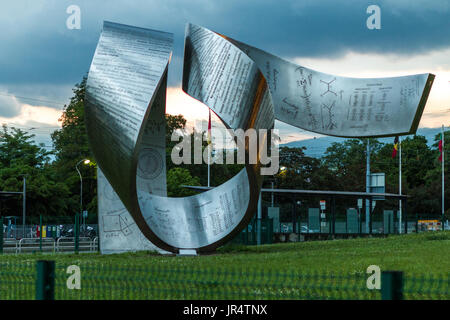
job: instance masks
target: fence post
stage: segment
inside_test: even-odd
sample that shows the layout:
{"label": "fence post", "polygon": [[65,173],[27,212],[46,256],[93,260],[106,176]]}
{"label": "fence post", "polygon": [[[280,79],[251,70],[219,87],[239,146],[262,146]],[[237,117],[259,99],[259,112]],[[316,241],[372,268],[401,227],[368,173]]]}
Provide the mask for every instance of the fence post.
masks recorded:
{"label": "fence post", "polygon": [[97,234],[98,235],[97,238],[98,239],[97,244],[97,249],[99,253],[101,252],[100,249],[100,235],[98,231]]}
{"label": "fence post", "polygon": [[3,217],[0,217],[0,254],[3,254],[3,240],[4,242],[3,237]]}
{"label": "fence post", "polygon": [[[273,218],[272,218],[268,220],[268,244],[272,244],[273,242]],[[300,223],[301,225],[301,222]]]}
{"label": "fence post", "polygon": [[369,199],[369,233],[371,236],[372,232],[372,226],[373,214],[372,216],[373,206],[372,208],[373,199],[371,196]]}
{"label": "fence post", "polygon": [[381,277],[381,292],[382,300],[403,300],[403,272],[399,271],[383,271]]}
{"label": "fence post", "polygon": [[248,224],[245,228],[245,233],[244,244],[247,245],[248,245],[248,233],[249,235],[248,230]]}
{"label": "fence post", "polygon": [[362,232],[362,213],[360,208],[358,208],[358,212],[359,224],[359,235],[361,238]]}
{"label": "fence post", "polygon": [[407,211],[407,199],[406,197],[403,205],[402,212],[404,212],[404,233],[407,234],[408,232],[408,228]]}
{"label": "fence post", "polygon": [[37,262],[37,269],[36,292],[36,300],[54,300],[55,284],[54,286],[55,278],[55,261],[45,261],[41,260]]}
{"label": "fence post", "polygon": [[416,222],[415,226],[416,234],[418,234],[418,221],[419,219],[417,211],[416,213]]}
{"label": "fence post", "polygon": [[39,232],[40,238],[39,242],[40,252],[42,252],[42,226],[43,222],[42,221],[42,215],[40,215],[40,220],[39,224],[40,222]]}
{"label": "fence post", "polygon": [[391,234],[391,222],[390,224],[391,220],[389,216],[388,219],[388,234]]}
{"label": "fence post", "polygon": [[257,244],[256,237],[256,221],[254,218],[252,221],[251,243],[251,245],[255,245]]}
{"label": "fence post", "polygon": [[80,214],[76,213],[75,218],[74,232],[75,242],[75,253],[78,253],[79,251],[79,215]]}
{"label": "fence post", "polygon": [[332,231],[333,239],[335,238],[336,228],[335,230],[336,216],[336,208],[335,199],[334,195],[331,199],[331,203],[332,221]]}

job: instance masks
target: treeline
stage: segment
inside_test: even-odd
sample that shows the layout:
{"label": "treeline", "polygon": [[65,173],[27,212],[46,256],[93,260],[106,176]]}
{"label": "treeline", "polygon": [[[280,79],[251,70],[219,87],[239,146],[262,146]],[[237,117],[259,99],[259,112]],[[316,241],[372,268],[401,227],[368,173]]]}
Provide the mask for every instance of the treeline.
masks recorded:
{"label": "treeline", "polygon": [[[366,148],[369,140],[371,153],[371,173],[385,173],[385,192],[399,194],[399,154],[393,159],[392,154],[394,143],[381,143],[377,139],[348,139],[341,143],[333,143],[320,158],[312,158],[305,155],[304,148],[289,148],[285,147],[280,149],[280,165],[287,168],[275,176],[275,183],[278,188],[292,189],[345,191],[366,192]],[[402,194],[410,196],[408,200],[408,215],[423,214],[438,217],[441,213],[442,176],[441,163],[438,159],[440,154],[438,146],[441,135],[436,135],[434,143],[430,147],[424,136],[417,135],[410,137],[402,138]],[[448,218],[450,211],[450,192],[448,188],[450,181],[448,173],[448,160],[445,160],[445,201],[446,214]],[[347,201],[351,206],[356,207],[355,198]],[[450,131],[446,131],[445,136],[446,141],[450,141]],[[282,202],[291,200],[286,197],[278,200]],[[397,207],[397,202],[389,201],[393,207]],[[318,200],[316,203],[313,207],[318,207]],[[269,201],[267,194],[264,200]],[[444,150],[450,150],[446,146]]]}
{"label": "treeline", "polygon": [[[76,169],[76,165],[83,179],[83,210],[89,211],[89,221],[96,222],[97,204],[97,166],[89,147],[84,118],[84,102],[86,78],[73,89],[73,95],[69,104],[65,106],[60,120],[62,127],[51,134],[53,150],[48,152],[43,145],[35,145],[34,140],[34,135],[17,128],[4,126],[0,135],[0,191],[21,192],[23,188],[23,176],[26,175],[26,205],[27,219],[36,218],[40,215],[57,217],[68,216],[73,217],[75,213],[80,212],[80,178]],[[177,197],[192,195],[194,191],[181,187],[181,185],[207,185],[207,165],[185,165],[175,166],[170,159],[172,148],[178,143],[171,141],[172,132],[177,129],[184,129],[187,121],[180,115],[166,115],[166,150],[167,182],[168,196]],[[22,217],[22,195],[8,195],[2,194],[0,198],[0,215]],[[210,169],[215,173],[211,177],[211,185],[219,185],[235,175],[243,167],[238,165],[225,166],[213,164]],[[84,164],[83,159],[91,160],[90,164]],[[202,147],[207,147],[205,142]]]}
{"label": "treeline", "polygon": [[[34,135],[16,128],[3,126],[0,138],[0,191],[22,191],[24,174],[27,182],[27,217],[48,216],[71,216],[80,211],[80,178],[75,168],[76,164],[85,159],[92,160],[87,166],[82,162],[77,166],[83,178],[83,209],[89,211],[91,220],[95,221],[97,209],[97,199],[96,164],[89,149],[84,120],[84,99],[86,78],[81,83],[76,85],[70,103],[65,106],[60,120],[62,127],[51,134],[54,149],[49,151],[33,142]],[[286,168],[273,177],[265,177],[265,186],[270,187],[272,181],[276,188],[318,190],[365,191],[366,157],[366,147],[367,139],[349,139],[342,143],[333,143],[320,158],[307,157],[304,153],[305,148],[293,148],[281,147],[280,152],[280,167]],[[434,145],[429,147],[424,136],[414,136],[402,140],[402,164],[403,178],[402,183],[403,193],[412,196],[408,202],[408,211],[435,214],[441,213],[441,166],[439,160],[438,142],[441,136],[436,136]],[[166,155],[168,195],[174,197],[191,195],[195,192],[180,185],[207,185],[207,164],[174,165],[170,158],[172,149],[177,142],[172,142],[170,138],[173,130],[185,128],[186,120],[181,116],[166,115]],[[386,193],[398,193],[398,158],[392,159],[393,144],[384,144],[374,139],[370,139],[371,151],[371,173],[384,172],[386,176]],[[243,165],[228,165],[212,164],[211,169],[211,185],[216,186],[228,180],[242,169]],[[2,216],[22,216],[22,196],[2,196],[0,202],[0,212]],[[450,212],[449,192],[446,191],[446,198],[445,208]],[[449,176],[446,171],[446,185],[450,186]],[[446,135],[446,141],[450,141],[450,130]],[[283,201],[283,197],[278,197],[277,201]],[[267,194],[264,200],[270,201]]]}
{"label": "treeline", "polygon": [[[0,175],[0,191],[22,191],[23,185],[22,175],[26,174],[26,211],[28,222],[40,215],[49,216],[74,216],[75,212],[80,212],[80,178],[75,167],[78,162],[83,159],[93,159],[88,146],[84,123],[84,112],[83,103],[86,80],[85,78],[81,83],[75,86],[70,103],[64,107],[64,111],[60,120],[63,127],[51,134],[54,149],[50,151],[46,150],[43,145],[35,145],[33,135],[16,128],[3,126],[3,131],[0,137],[0,156],[1,160]],[[83,209],[91,213],[96,213],[96,176],[95,161],[87,165],[81,163],[78,167],[83,178]],[[1,216],[22,216],[22,195],[12,197],[1,197]]]}

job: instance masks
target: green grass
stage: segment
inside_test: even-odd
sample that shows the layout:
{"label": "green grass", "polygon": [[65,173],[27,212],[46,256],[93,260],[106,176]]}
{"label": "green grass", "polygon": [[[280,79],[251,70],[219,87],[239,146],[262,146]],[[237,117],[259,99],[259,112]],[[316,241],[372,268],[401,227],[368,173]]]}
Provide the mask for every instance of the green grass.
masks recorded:
{"label": "green grass", "polygon": [[[377,265],[383,270],[399,270],[405,272],[405,276],[420,280],[415,282],[427,287],[427,297],[434,298],[433,293],[438,292],[436,298],[448,297],[448,281],[450,266],[450,231],[390,236],[386,238],[369,238],[291,243],[256,246],[226,245],[213,254],[191,257],[163,256],[150,252],[129,253],[113,255],[87,254],[38,254],[6,255],[0,256],[0,268],[11,269],[3,272],[10,279],[20,268],[16,265],[26,265],[29,283],[33,282],[32,273],[36,259],[55,260],[57,264],[57,282],[63,291],[65,284],[65,268],[69,265],[80,265],[83,274],[84,293],[75,292],[60,294],[64,298],[99,298],[108,299],[173,298],[177,299],[194,298],[345,298],[350,291],[365,290],[366,270],[369,265]],[[32,299],[33,292],[24,284],[24,291],[19,291],[12,298],[22,294]],[[433,291],[434,285],[429,278],[440,278],[439,291]],[[361,292],[361,298],[379,298],[379,294],[375,296],[371,293]],[[10,286],[21,277],[17,275],[6,285]],[[310,284],[309,290],[300,292],[298,288]],[[0,269],[0,295],[2,291],[2,269]],[[339,280],[330,274],[343,276]],[[412,293],[410,298],[421,298]]]}
{"label": "green grass", "polygon": [[213,254],[194,257],[163,256],[150,252],[143,252],[106,255],[85,253],[81,254],[32,254],[6,255],[0,256],[0,262],[10,261],[21,262],[45,259],[55,260],[61,263],[103,263],[120,265],[137,265],[141,266],[152,265],[165,265],[185,267],[189,266],[207,268],[222,267],[247,268],[279,270],[293,269],[308,272],[313,271],[354,273],[355,272],[364,272],[368,266],[374,264],[380,266],[382,270],[399,270],[414,273],[444,273],[450,271],[450,231],[440,232],[390,236],[386,238],[366,238],[342,240],[316,241],[278,244],[258,246],[226,245]]}

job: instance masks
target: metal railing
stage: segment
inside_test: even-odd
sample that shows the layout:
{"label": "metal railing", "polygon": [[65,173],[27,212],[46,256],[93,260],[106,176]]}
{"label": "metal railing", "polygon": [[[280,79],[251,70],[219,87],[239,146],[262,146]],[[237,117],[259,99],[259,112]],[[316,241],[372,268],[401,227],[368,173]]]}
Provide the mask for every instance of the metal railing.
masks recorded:
{"label": "metal railing", "polygon": [[8,238],[3,240],[3,253],[17,253],[18,251],[18,240],[14,239],[10,239]]}
{"label": "metal railing", "polygon": [[[56,251],[59,252],[63,252],[74,251],[75,245],[76,240],[75,237],[61,237],[57,240],[56,245]],[[78,250],[81,251],[94,252],[93,248],[93,244],[96,238],[92,240],[88,237],[79,237],[79,241]]]}
{"label": "metal railing", "polygon": [[96,236],[92,242],[92,246],[91,250],[92,252],[99,251],[99,238],[97,237]]}
{"label": "metal railing", "polygon": [[16,253],[32,252],[41,251],[46,251],[44,252],[50,251],[55,252],[56,248],[55,240],[52,238],[41,238],[43,239],[35,238],[23,238],[18,241],[18,248]]}
{"label": "metal railing", "polygon": [[[57,239],[49,238],[42,238],[42,243],[40,238],[24,238],[19,240],[7,238],[3,240],[3,254],[16,254],[38,252],[75,252],[75,243],[76,239],[73,237],[61,237]],[[78,251],[83,252],[94,252],[98,251],[98,236],[93,239],[86,237],[80,237]]]}

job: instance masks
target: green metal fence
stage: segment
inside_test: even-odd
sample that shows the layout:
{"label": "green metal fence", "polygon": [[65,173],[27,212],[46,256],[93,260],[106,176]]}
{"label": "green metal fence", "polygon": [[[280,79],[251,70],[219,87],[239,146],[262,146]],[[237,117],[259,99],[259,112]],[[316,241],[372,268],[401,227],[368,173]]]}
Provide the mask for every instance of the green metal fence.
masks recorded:
{"label": "green metal fence", "polygon": [[[5,231],[3,225],[5,221],[3,217],[0,217],[0,254],[5,253],[17,253],[50,252],[67,252],[72,251],[74,252],[99,251],[98,225],[92,225],[82,224],[82,218],[78,213],[73,217],[55,217],[35,216],[28,219],[29,225],[25,226],[26,236],[22,238],[22,227],[20,233],[14,232],[10,230]],[[14,226],[15,231],[19,226]]]}
{"label": "green metal fence", "polygon": [[403,298],[408,300],[417,299],[422,299],[449,300],[450,298],[450,276],[447,274],[446,276],[426,275],[413,274],[407,276],[404,278],[403,293]]}
{"label": "green metal fence", "polygon": [[[273,244],[273,219],[255,219],[255,218],[250,221],[250,223],[230,242],[235,244],[252,245],[263,244]],[[260,229],[259,242],[258,239],[258,226]]]}
{"label": "green metal fence", "polygon": [[366,283],[368,275],[364,273],[346,274],[314,273],[303,273],[296,270],[284,271],[219,268],[210,269],[192,268],[176,268],[168,266],[157,266],[145,267],[133,265],[96,264],[88,263],[79,264],[81,289],[68,289],[67,283],[70,275],[67,271],[67,264],[56,263],[52,274],[52,267],[37,266],[36,262],[18,263],[0,263],[0,300],[29,299],[52,297],[59,300],[134,299],[186,299],[190,300],[201,299],[262,299],[266,300],[277,299],[393,299],[397,298],[410,299],[450,299],[449,274],[438,277],[411,276],[400,274],[400,280],[388,272],[382,275],[382,290],[369,290]]}
{"label": "green metal fence", "polygon": [[0,300],[30,300],[35,298],[36,288],[35,290],[37,276],[36,263],[34,262],[22,262],[24,263],[17,262],[11,263],[0,263]]}

